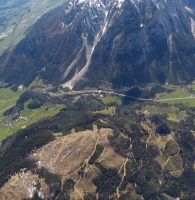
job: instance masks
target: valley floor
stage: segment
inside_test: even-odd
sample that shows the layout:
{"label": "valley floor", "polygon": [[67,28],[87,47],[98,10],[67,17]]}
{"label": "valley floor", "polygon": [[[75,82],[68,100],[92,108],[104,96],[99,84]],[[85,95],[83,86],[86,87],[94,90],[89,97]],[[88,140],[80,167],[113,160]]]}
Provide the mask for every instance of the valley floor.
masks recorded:
{"label": "valley floor", "polygon": [[[0,197],[10,200],[31,199],[37,196],[42,199],[81,199],[85,200],[92,199],[117,199],[121,200],[128,199],[136,199],[140,200],[151,199],[175,200],[179,198],[183,200],[194,195],[193,188],[194,180],[188,179],[195,174],[194,167],[195,163],[192,150],[194,143],[195,122],[194,102],[194,90],[191,85],[184,88],[167,88],[151,96],[147,95],[148,88],[138,96],[133,96],[132,91],[84,90],[78,91],[55,91],[50,87],[43,89],[43,85],[39,81],[38,85],[21,93],[14,92],[9,88],[0,89],[0,97],[2,101],[2,111],[9,109],[1,116],[1,126],[8,130],[8,135],[12,135],[0,145]],[[6,119],[10,120],[9,128],[5,126]],[[6,134],[2,134],[2,139],[6,137]],[[16,197],[15,191],[20,191]],[[9,108],[14,104],[13,110]],[[21,183],[25,180],[25,186]]]}

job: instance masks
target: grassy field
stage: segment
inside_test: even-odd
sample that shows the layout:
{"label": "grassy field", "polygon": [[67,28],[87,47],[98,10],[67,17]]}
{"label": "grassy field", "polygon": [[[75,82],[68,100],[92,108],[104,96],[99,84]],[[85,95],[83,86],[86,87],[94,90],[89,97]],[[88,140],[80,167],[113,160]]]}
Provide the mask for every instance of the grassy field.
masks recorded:
{"label": "grassy field", "polygon": [[28,104],[32,101],[31,100],[27,101],[24,105],[24,109],[20,112],[20,118],[12,122],[11,126],[8,126],[6,122],[10,120],[5,116],[3,114],[6,110],[14,106],[16,103],[20,95],[21,94],[17,92],[13,92],[11,89],[7,88],[2,88],[4,89],[0,89],[0,141],[1,141],[8,136],[11,135],[17,131],[30,125],[42,119],[56,115],[56,114],[65,106],[60,104],[56,105],[46,104],[42,106],[42,107],[38,109],[32,110],[28,108]]}
{"label": "grassy field", "polygon": [[115,106],[111,106],[104,109],[105,110],[97,111],[96,113],[110,115],[114,115],[116,112],[116,107]]}
{"label": "grassy field", "polygon": [[174,91],[173,92],[167,93],[161,97],[161,99],[165,99],[176,98],[185,97],[189,97],[191,94],[187,91],[184,89],[178,89]]}
{"label": "grassy field", "polygon": [[35,79],[29,86],[28,88],[30,89],[39,88],[43,88],[44,86],[43,80],[41,79]]}
{"label": "grassy field", "polygon": [[173,105],[164,106],[156,104],[157,105],[148,105],[143,108],[143,112],[146,112],[152,115],[156,115],[161,114],[167,115],[167,119],[170,121],[179,122],[186,119],[187,115],[186,111],[184,110],[181,111],[177,106]]}
{"label": "grassy field", "polygon": [[14,92],[9,88],[3,88],[1,89],[0,90],[0,121],[2,121],[3,117],[4,119],[3,113],[9,108],[13,106],[14,106],[20,95],[20,93],[18,92]]}
{"label": "grassy field", "polygon": [[3,101],[6,101],[12,99],[17,98],[21,95],[20,94],[19,92],[15,92],[13,91],[9,88],[1,88],[0,91],[0,104],[2,100]]}
{"label": "grassy field", "polygon": [[28,117],[32,115],[32,110],[28,108],[28,106],[31,102],[33,100],[28,100],[28,101],[24,103],[24,108],[20,113],[21,116],[24,117]]}
{"label": "grassy field", "polygon": [[119,105],[122,105],[122,101],[120,97],[114,96],[107,96],[102,98],[102,102],[105,104],[115,103]]}
{"label": "grassy field", "polygon": [[[10,127],[6,127],[3,125],[0,126],[0,141],[4,139],[6,137],[13,134],[14,133],[21,129],[25,128],[30,125],[40,120],[44,119],[48,117],[51,117],[57,114],[64,106],[65,105],[45,105],[40,108],[35,110],[31,110],[29,109],[25,106],[24,110],[21,113],[21,117],[13,122],[11,126]],[[2,119],[5,120],[5,118]]]}
{"label": "grassy field", "polygon": [[5,111],[13,106],[14,106],[18,99],[20,95],[21,94],[17,92],[13,92],[10,88],[4,88],[0,89],[0,141],[8,135],[8,129],[6,127],[2,126],[4,119],[5,121],[5,116],[3,114]]}
{"label": "grassy field", "polygon": [[21,113],[21,118],[20,118],[14,122],[10,128],[9,127],[8,134],[10,135],[14,133],[22,128],[25,128],[30,125],[40,120],[44,119],[48,117],[51,117],[57,114],[64,106],[65,105],[45,105],[38,109],[32,110],[31,110],[25,106],[24,110]]}
{"label": "grassy field", "polygon": [[188,91],[185,89],[178,89],[174,91],[173,92],[160,95],[159,99],[163,100],[164,99],[172,99],[174,100],[163,101],[169,104],[183,104],[191,107],[195,107],[195,98],[191,99],[173,99],[176,98],[183,98],[192,96],[194,94],[192,94]]}
{"label": "grassy field", "polygon": [[15,45],[24,37],[25,33],[30,26],[37,21],[37,19],[41,17],[42,15],[50,10],[63,4],[66,0],[30,0],[23,3],[22,4],[20,0],[10,0],[5,4],[1,4],[0,2],[0,22],[3,21],[0,24],[0,54],[7,49]]}
{"label": "grassy field", "polygon": [[192,85],[188,85],[187,88],[193,90],[191,91],[195,91],[195,84],[190,84]]}
{"label": "grassy field", "polygon": [[174,111],[166,113],[168,114],[168,120],[176,122],[180,122],[180,121],[185,119],[187,116],[186,111]]}

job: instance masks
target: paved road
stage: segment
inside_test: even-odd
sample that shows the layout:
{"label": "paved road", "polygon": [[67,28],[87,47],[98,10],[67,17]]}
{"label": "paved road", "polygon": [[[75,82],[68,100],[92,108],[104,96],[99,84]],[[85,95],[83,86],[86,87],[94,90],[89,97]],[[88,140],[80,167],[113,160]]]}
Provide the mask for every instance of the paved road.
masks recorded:
{"label": "paved road", "polygon": [[14,99],[5,100],[1,100],[0,103],[4,103],[8,102],[19,99],[17,98],[12,98]]}
{"label": "paved road", "polygon": [[60,97],[60,96],[69,95],[90,94],[105,94],[114,95],[118,96],[125,97],[136,100],[143,101],[162,102],[178,100],[182,100],[195,99],[195,96],[192,96],[192,95],[188,97],[173,98],[161,99],[145,98],[138,98],[131,96],[119,93],[112,91],[96,90],[79,90],[81,91],[76,91],[64,92],[57,94],[50,93],[51,96]]}
{"label": "paved road", "polygon": [[5,108],[2,110],[0,110],[0,114],[3,113],[14,106],[16,105],[14,104],[10,106],[6,108]]}

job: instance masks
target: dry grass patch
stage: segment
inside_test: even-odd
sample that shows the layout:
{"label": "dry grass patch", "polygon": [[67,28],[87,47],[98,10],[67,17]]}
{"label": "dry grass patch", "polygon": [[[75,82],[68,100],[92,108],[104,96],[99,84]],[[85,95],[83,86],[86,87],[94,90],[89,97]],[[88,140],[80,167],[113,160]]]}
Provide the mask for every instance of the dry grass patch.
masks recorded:
{"label": "dry grass patch", "polygon": [[119,169],[124,162],[125,162],[126,158],[123,157],[117,153],[111,148],[113,147],[107,147],[109,148],[105,148],[100,162],[101,164],[109,168],[112,168]]}
{"label": "dry grass patch", "polygon": [[168,162],[166,166],[166,168],[172,175],[177,176],[181,176],[183,171],[183,161],[180,155],[179,154],[171,158]]}
{"label": "dry grass patch", "polygon": [[108,128],[101,128],[99,131],[100,137],[98,143],[99,144],[103,145],[105,147],[110,145],[108,138],[108,136],[111,136],[113,132],[113,130]]}
{"label": "dry grass patch", "polygon": [[85,176],[77,182],[76,189],[75,191],[70,194],[70,199],[79,199],[82,195],[82,198],[85,194],[86,193],[96,193],[96,191],[97,187],[94,185],[93,180],[95,178],[102,173],[100,171],[97,167],[93,166],[94,167],[89,168],[85,174]]}
{"label": "dry grass patch", "polygon": [[[88,130],[77,133],[73,131],[72,133],[66,136],[61,136],[61,134],[55,134],[56,139],[43,147],[32,153],[31,156],[37,163],[39,167],[43,167],[47,169],[52,173],[57,174],[61,176],[63,182],[69,178],[73,179],[76,183],[73,191],[70,195],[72,199],[82,199],[86,193],[95,193],[97,188],[92,181],[101,174],[100,168],[99,170],[94,163],[98,162],[105,166],[105,167],[118,169],[119,170],[124,163],[126,159],[115,152],[115,150],[111,146],[108,137],[113,134],[113,130],[108,128],[103,128],[99,129],[94,125],[92,130]],[[97,149],[98,145],[104,148],[102,152],[98,158],[91,164],[89,164],[89,161],[95,153]],[[82,176],[80,176],[80,171],[84,172]]]}
{"label": "dry grass patch", "polygon": [[94,149],[94,146],[98,136],[97,133],[91,130],[87,130],[79,133],[69,134],[71,135],[59,137],[54,141],[48,144],[31,155],[32,158],[36,160],[39,167],[43,167],[48,169],[51,173],[57,174],[62,176],[66,176],[71,174],[75,172],[82,166],[85,161],[91,154]]}
{"label": "dry grass patch", "polygon": [[158,149],[164,150],[166,145],[168,142],[173,140],[173,136],[171,135],[164,136],[156,135],[156,134],[152,136],[150,140],[150,143],[156,145],[154,146],[158,146],[160,148]]}

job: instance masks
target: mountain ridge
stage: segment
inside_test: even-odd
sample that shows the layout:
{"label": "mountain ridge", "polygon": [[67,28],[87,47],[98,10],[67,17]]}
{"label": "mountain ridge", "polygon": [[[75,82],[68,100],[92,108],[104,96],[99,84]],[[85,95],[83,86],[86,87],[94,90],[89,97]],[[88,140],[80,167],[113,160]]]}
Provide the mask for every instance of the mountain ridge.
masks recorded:
{"label": "mountain ridge", "polygon": [[74,1],[70,0],[65,5],[46,14],[36,23],[32,27],[28,33],[26,38],[17,45],[14,50],[7,54],[1,63],[1,71],[0,76],[6,82],[17,85],[21,84],[28,85],[38,76],[54,84],[61,85],[70,89],[88,86],[97,87],[103,85],[111,85],[111,87],[122,87],[137,84],[146,84],[152,82],[166,84],[182,84],[193,80],[195,76],[195,72],[193,68],[195,60],[195,42],[194,38],[195,32],[195,12],[184,0],[174,1],[136,1],[132,0],[118,1],[104,1],[100,0],[94,1]]}

